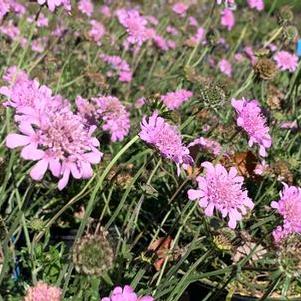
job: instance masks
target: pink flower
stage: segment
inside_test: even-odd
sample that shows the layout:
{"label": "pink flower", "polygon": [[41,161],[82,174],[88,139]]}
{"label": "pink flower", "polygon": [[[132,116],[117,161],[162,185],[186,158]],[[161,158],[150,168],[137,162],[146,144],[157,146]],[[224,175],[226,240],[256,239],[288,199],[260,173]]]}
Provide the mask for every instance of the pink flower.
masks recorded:
{"label": "pink flower", "polygon": [[192,16],[189,16],[188,19],[189,25],[195,27],[199,26],[198,25],[198,22],[196,18]]}
{"label": "pink flower", "polygon": [[78,4],[78,9],[84,14],[85,14],[90,17],[91,16],[92,16],[94,8],[93,4],[91,0],[80,0]]}
{"label": "pink flower", "polygon": [[43,51],[46,49],[48,41],[48,37],[41,37],[39,38],[38,38],[34,40],[32,40],[31,45],[32,50],[39,53],[45,52]]}
{"label": "pink flower", "polygon": [[235,18],[234,14],[231,9],[226,8],[221,11],[221,25],[227,28],[228,31],[232,30],[235,24]]}
{"label": "pink flower", "polygon": [[60,301],[61,299],[61,289],[58,288],[53,286],[49,286],[48,284],[42,282],[38,282],[34,287],[30,287],[27,291],[25,296],[24,301]]}
{"label": "pink flower", "polygon": [[293,72],[296,70],[298,63],[298,57],[294,54],[292,54],[286,51],[280,51],[274,55],[274,59],[276,62],[279,69],[284,71],[287,70],[291,72]]}
{"label": "pink flower", "polygon": [[103,61],[111,65],[113,69],[115,69],[117,72],[119,76],[119,80],[122,82],[130,82],[132,79],[132,72],[130,67],[128,63],[119,56],[110,56],[105,54],[101,54],[100,57]]}
{"label": "pink flower", "polygon": [[249,146],[252,147],[254,143],[258,144],[260,149],[259,148],[259,153],[262,157],[267,156],[266,149],[271,147],[272,141],[271,137],[269,134],[269,129],[266,125],[266,120],[262,113],[257,100],[251,100],[251,101],[243,99],[241,100],[232,99],[231,103],[238,115],[237,121],[237,125],[243,128],[247,133],[249,137]]}
{"label": "pink flower", "polygon": [[[58,95],[52,96],[51,90],[44,86],[39,86],[39,82],[30,80],[22,73],[17,73],[15,82],[10,86],[1,88],[0,92],[9,98],[5,105],[16,108],[15,119],[19,133],[9,133],[6,139],[6,146],[13,149],[18,147],[22,148],[21,157],[26,160],[37,161],[31,170],[30,175],[34,180],[39,181],[43,178],[48,168],[54,177],[59,177],[58,189],[62,190],[67,184],[71,174],[76,179],[84,178],[83,179],[89,178],[94,174],[90,164],[97,164],[101,161],[102,153],[96,148],[99,147],[99,141],[92,135],[97,127],[85,125],[83,118],[79,115],[72,112],[70,103]],[[8,73],[7,78],[12,77]]]}
{"label": "pink flower", "polygon": [[105,297],[100,300],[101,301],[154,301],[154,298],[150,296],[138,297],[131,286],[127,285],[123,288],[118,286],[114,288],[114,289],[112,292],[110,297]]}
{"label": "pink flower", "polygon": [[205,149],[212,153],[216,156],[218,156],[221,152],[222,147],[221,147],[220,143],[217,142],[211,139],[203,137],[202,137],[195,139],[195,140],[188,144],[188,148],[190,148],[194,146],[200,146],[200,147]]}
{"label": "pink flower", "polygon": [[189,153],[189,149],[183,145],[182,138],[180,133],[176,127],[169,124],[161,117],[159,117],[157,112],[155,112],[148,118],[148,122],[145,116],[141,123],[141,130],[139,135],[142,140],[156,148],[163,156],[175,162],[177,166],[179,175],[180,169],[180,165],[185,164],[191,165],[193,161]]}
{"label": "pink flower", "polygon": [[70,11],[71,9],[71,5],[70,0],[37,0],[40,5],[44,5],[46,2],[50,11],[54,11],[56,7],[63,6],[65,10]]}
{"label": "pink flower", "polygon": [[100,12],[105,16],[107,17],[111,17],[111,11],[110,7],[106,5],[102,5],[100,8]]}
{"label": "pink flower", "polygon": [[99,45],[102,38],[106,32],[105,27],[99,22],[95,20],[91,20],[90,22],[91,28],[89,32],[89,37]]}
{"label": "pink flower", "polygon": [[205,29],[203,27],[199,27],[197,30],[196,34],[193,36],[188,40],[188,44],[194,46],[200,43],[204,40],[205,36]]}
{"label": "pink flower", "polygon": [[0,20],[2,20],[5,15],[10,11],[10,0],[0,0]]}
{"label": "pink flower", "polygon": [[163,95],[162,94],[161,99],[168,108],[168,109],[173,110],[179,108],[182,104],[190,99],[193,95],[194,94],[190,91],[183,89],[173,92],[169,92],[165,95]]}
{"label": "pink flower", "polygon": [[280,199],[278,202],[274,201],[271,203],[271,207],[276,209],[279,214],[283,217],[283,225],[276,228],[273,232],[274,239],[278,243],[289,235],[293,233],[301,233],[301,191],[300,187],[293,186],[289,186],[284,183],[284,187],[280,195]]}
{"label": "pink flower", "polygon": [[254,8],[259,11],[262,11],[264,8],[264,4],[263,0],[247,0],[248,4],[250,8]]}
{"label": "pink flower", "polygon": [[243,177],[239,176],[235,167],[231,167],[229,172],[220,164],[214,165],[208,161],[201,164],[205,169],[205,175],[197,177],[198,186],[198,190],[192,189],[188,190],[188,196],[190,200],[198,200],[199,206],[206,209],[204,212],[206,216],[212,216],[215,209],[221,213],[223,218],[229,216],[228,226],[234,229],[236,226],[238,221],[242,220],[242,215],[246,214],[248,208],[253,210],[254,204],[247,194],[247,191],[242,189],[243,181]]}
{"label": "pink flower", "polygon": [[244,51],[246,55],[250,60],[252,65],[254,65],[256,63],[257,59],[252,48],[253,47],[248,46],[244,48]]}
{"label": "pink flower", "polygon": [[173,12],[174,12],[182,17],[184,17],[186,14],[187,9],[188,11],[189,6],[186,4],[182,2],[177,2],[179,3],[174,4],[172,8]]}
{"label": "pink flower", "polygon": [[102,125],[102,129],[109,132],[111,135],[111,140],[114,142],[118,141],[122,141],[126,135],[128,135],[130,128],[130,121],[129,114],[124,106],[119,99],[113,96],[100,96],[96,98],[91,98],[96,107],[96,111],[98,116],[103,120],[104,124]]}
{"label": "pink flower", "polygon": [[147,20],[143,17],[140,14],[138,10],[134,9],[120,9],[116,12],[119,22],[126,28],[128,35],[127,41],[131,44],[136,44],[140,46],[148,39],[147,34],[147,30],[146,26],[147,24]]}
{"label": "pink flower", "polygon": [[146,100],[144,99],[146,98],[142,97],[136,100],[134,106],[135,104],[135,108],[139,109],[140,108],[144,105]]}
{"label": "pink flower", "polygon": [[228,76],[229,77],[233,76],[232,75],[232,68],[231,63],[227,60],[226,59],[222,59],[218,64],[218,66],[221,72]]}

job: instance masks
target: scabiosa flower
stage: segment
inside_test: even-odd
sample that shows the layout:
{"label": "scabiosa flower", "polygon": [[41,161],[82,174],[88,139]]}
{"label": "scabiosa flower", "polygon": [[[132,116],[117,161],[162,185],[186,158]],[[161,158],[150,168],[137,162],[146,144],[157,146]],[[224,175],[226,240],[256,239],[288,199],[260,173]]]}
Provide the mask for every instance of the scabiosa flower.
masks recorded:
{"label": "scabiosa flower", "polygon": [[194,146],[199,146],[207,150],[216,156],[218,156],[221,152],[222,147],[221,146],[217,141],[207,138],[203,137],[201,137],[194,140],[190,143],[188,144],[188,148],[190,148]]}
{"label": "scabiosa flower", "polygon": [[226,8],[221,11],[221,25],[227,28],[228,31],[231,31],[235,24],[235,17],[233,11],[227,8]]}
{"label": "scabiosa flower", "polygon": [[263,0],[249,0],[247,1],[249,6],[249,7],[253,9],[253,8],[259,11],[262,11],[264,8],[264,4]]}
{"label": "scabiosa flower", "polygon": [[119,99],[113,96],[101,96],[96,98],[92,98],[92,101],[96,104],[97,112],[98,116],[102,119],[104,123],[102,127],[103,131],[108,131],[111,135],[111,140],[114,142],[118,141],[122,141],[126,135],[128,135],[130,128],[130,121],[129,114],[126,109],[124,105],[121,103]]}
{"label": "scabiosa flower", "polygon": [[205,29],[203,27],[199,27],[198,29],[197,27],[197,31],[196,34],[188,39],[186,43],[189,45],[187,46],[191,46],[193,47],[198,44],[202,42],[205,38]]}
{"label": "scabiosa flower", "polygon": [[183,145],[182,138],[180,133],[176,127],[167,123],[162,117],[159,117],[157,112],[155,111],[147,120],[145,116],[141,123],[141,130],[139,136],[142,140],[149,144],[153,146],[165,157],[175,162],[177,166],[179,175],[180,169],[180,165],[185,164],[192,164],[193,160],[189,154],[189,149]]}
{"label": "scabiosa flower", "polygon": [[224,59],[223,58],[220,62],[219,60],[218,66],[221,72],[228,76],[229,77],[233,76],[232,75],[232,68],[231,64],[228,60]]}
{"label": "scabiosa flower", "polygon": [[10,11],[10,0],[0,0],[0,20],[4,18],[3,17]]}
{"label": "scabiosa flower", "polygon": [[127,285],[125,285],[124,288],[118,286],[114,288],[114,289],[112,292],[110,297],[105,297],[100,300],[101,301],[127,301],[125,300],[132,301],[154,301],[154,298],[150,296],[142,296],[138,297],[131,286]]}
{"label": "scabiosa flower", "polygon": [[180,16],[183,17],[186,15],[186,11],[188,10],[189,6],[186,4],[182,2],[177,2],[179,3],[175,3],[172,8],[173,12],[174,12]]}
{"label": "scabiosa flower", "polygon": [[163,95],[162,94],[161,99],[168,108],[168,109],[173,110],[179,108],[182,104],[190,99],[193,95],[194,94],[190,91],[183,89],[173,92],[169,92],[165,95]]}
{"label": "scabiosa flower", "polygon": [[237,125],[243,128],[247,133],[249,137],[249,146],[252,147],[254,143],[259,144],[259,153],[262,157],[267,156],[266,149],[271,147],[272,141],[271,137],[269,134],[269,129],[266,125],[266,118],[263,116],[257,100],[245,100],[244,98],[241,100],[232,99],[231,103],[238,115],[237,121]]}
{"label": "scabiosa flower", "polygon": [[289,186],[284,183],[284,187],[280,194],[280,199],[278,202],[274,201],[271,203],[271,207],[276,209],[279,214],[283,217],[283,225],[276,228],[273,232],[273,236],[277,244],[278,243],[289,235],[293,233],[301,233],[301,188],[294,186]]}
{"label": "scabiosa flower", "polygon": [[147,27],[146,29],[147,22],[146,18],[140,15],[139,11],[135,9],[119,9],[116,13],[119,21],[126,29],[129,36],[128,35],[127,41],[131,44],[136,44],[140,46],[148,39],[147,32]]}
{"label": "scabiosa flower", "polygon": [[93,13],[94,8],[93,4],[91,0],[80,0],[78,4],[78,9],[84,14],[85,14],[90,17]]}
{"label": "scabiosa flower", "polygon": [[65,10],[70,11],[71,9],[71,5],[70,0],[37,0],[40,5],[48,4],[47,5],[50,11],[55,12],[53,11],[57,8],[55,7],[63,6]]}
{"label": "scabiosa flower", "polygon": [[99,22],[95,20],[91,20],[90,22],[91,28],[88,34],[90,38],[94,41],[99,45],[102,38],[104,36],[106,32],[105,27]]}
{"label": "scabiosa flower", "polygon": [[292,54],[286,51],[280,51],[274,55],[274,60],[276,61],[277,67],[281,70],[285,71],[286,70],[293,72],[296,70],[298,63],[298,57],[294,54]]}
{"label": "scabiosa flower", "polygon": [[119,80],[122,82],[130,82],[132,79],[132,72],[128,63],[120,57],[118,56],[111,56],[103,54],[101,54],[100,57],[103,61],[111,65],[117,72],[119,76]]}
{"label": "scabiosa flower", "polygon": [[[83,178],[84,179],[89,178],[94,174],[90,164],[96,164],[100,162],[102,154],[97,148],[100,142],[92,135],[96,128],[95,126],[87,126],[81,116],[72,112],[70,103],[58,95],[52,96],[50,89],[44,86],[40,87],[37,81],[30,82],[30,80],[24,82],[17,78],[12,87],[1,88],[1,92],[5,94],[9,99],[6,103],[7,106],[15,107],[16,111],[15,121],[17,122],[17,127],[20,133],[10,133],[6,138],[6,146],[11,149],[22,147],[21,157],[26,160],[37,161],[31,170],[29,175],[35,180],[40,182],[48,169],[51,171],[52,175],[60,179],[57,187],[61,190],[67,185],[70,175],[77,179]],[[18,73],[21,79],[26,77],[22,73]]]}
{"label": "scabiosa flower", "polygon": [[30,287],[27,291],[24,301],[60,301],[61,299],[61,289],[58,288],[47,284],[42,282],[38,282],[34,287]]}
{"label": "scabiosa flower", "polygon": [[246,214],[248,209],[253,209],[254,204],[247,194],[247,191],[242,188],[243,182],[243,177],[239,176],[235,167],[230,168],[229,172],[220,164],[214,165],[208,161],[201,164],[205,169],[205,175],[197,177],[198,186],[198,190],[190,189],[188,192],[188,196],[190,200],[198,200],[200,207],[205,208],[204,212],[206,216],[212,216],[214,209],[222,213],[223,218],[229,216],[228,226],[234,229],[238,221],[242,220],[242,215]]}

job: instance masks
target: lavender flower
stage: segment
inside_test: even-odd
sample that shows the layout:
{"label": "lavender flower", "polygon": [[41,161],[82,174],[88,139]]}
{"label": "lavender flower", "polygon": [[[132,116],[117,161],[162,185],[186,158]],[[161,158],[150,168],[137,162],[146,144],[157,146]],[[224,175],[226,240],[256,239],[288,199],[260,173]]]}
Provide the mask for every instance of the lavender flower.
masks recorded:
{"label": "lavender flower", "polygon": [[150,296],[142,296],[138,297],[131,286],[127,285],[123,288],[118,286],[114,288],[110,297],[105,297],[100,300],[101,301],[127,301],[125,300],[132,301],[154,301],[154,298]]}
{"label": "lavender flower", "polygon": [[271,147],[272,141],[271,137],[269,134],[269,129],[266,125],[266,120],[262,113],[257,100],[251,100],[251,101],[243,99],[241,100],[232,99],[231,104],[235,109],[238,115],[237,121],[237,125],[241,127],[246,131],[249,136],[249,146],[252,147],[254,143],[258,144],[260,149],[259,153],[262,157],[267,156],[266,149]]}
{"label": "lavender flower", "polygon": [[294,186],[289,186],[284,183],[284,187],[280,195],[280,199],[278,202],[274,201],[271,203],[271,207],[276,209],[283,218],[283,225],[276,228],[273,232],[273,236],[277,244],[284,239],[289,235],[293,233],[301,233],[301,188]]}
{"label": "lavender flower", "polygon": [[173,92],[168,92],[166,95],[162,95],[161,98],[164,103],[168,108],[168,109],[173,110],[179,108],[183,103],[187,101],[192,97],[193,93],[190,91],[183,89]]}
{"label": "lavender flower", "polygon": [[243,177],[239,176],[235,167],[231,167],[229,172],[220,164],[214,165],[208,161],[201,164],[205,169],[205,175],[197,177],[196,179],[198,183],[198,190],[190,189],[188,192],[188,196],[190,200],[198,200],[200,207],[205,208],[204,212],[206,216],[212,216],[215,209],[221,213],[223,218],[229,216],[228,226],[234,229],[238,221],[242,220],[242,215],[246,215],[248,207],[250,209],[254,208],[254,204],[247,194],[247,191],[242,189],[243,181]]}
{"label": "lavender flower", "polygon": [[148,122],[145,116],[141,124],[141,130],[139,134],[140,138],[147,143],[153,146],[165,157],[175,162],[177,166],[179,175],[180,169],[180,165],[185,164],[192,165],[193,160],[189,154],[189,149],[183,145],[182,138],[179,131],[176,127],[169,124],[161,117],[159,117],[157,112],[155,112],[148,118]]}

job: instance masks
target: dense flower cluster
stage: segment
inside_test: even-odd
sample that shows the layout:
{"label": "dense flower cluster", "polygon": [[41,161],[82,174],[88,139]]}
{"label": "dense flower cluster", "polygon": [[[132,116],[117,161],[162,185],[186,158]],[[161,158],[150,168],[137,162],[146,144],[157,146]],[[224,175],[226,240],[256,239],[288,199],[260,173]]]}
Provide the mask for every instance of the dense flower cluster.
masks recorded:
{"label": "dense flower cluster", "polygon": [[254,143],[258,144],[260,149],[259,150],[259,154],[263,157],[267,155],[266,149],[271,147],[272,141],[271,137],[269,134],[269,129],[266,125],[266,119],[262,114],[261,109],[259,106],[258,101],[254,100],[249,101],[244,99],[240,100],[232,99],[231,103],[238,115],[237,121],[237,125],[241,127],[246,131],[249,136],[249,146],[252,147]]}
{"label": "dense flower cluster", "polygon": [[154,112],[148,119],[144,117],[141,124],[141,130],[139,135],[142,140],[158,149],[163,156],[174,161],[177,165],[178,169],[178,173],[180,172],[179,168],[181,164],[192,164],[192,159],[189,153],[189,149],[183,145],[182,138],[179,131],[176,127],[169,124],[161,117],[159,117],[157,112]]}
{"label": "dense flower cluster", "polygon": [[294,186],[289,186],[284,183],[284,187],[280,195],[280,199],[278,202],[274,201],[271,203],[271,207],[276,209],[279,214],[283,217],[283,225],[276,228],[273,232],[274,239],[278,243],[289,235],[293,233],[301,233],[301,188]]}
{"label": "dense flower cluster", "polygon": [[173,92],[169,92],[166,94],[161,96],[161,99],[167,107],[167,108],[171,110],[178,109],[182,104],[190,99],[193,95],[194,94],[190,91],[183,89]]}
{"label": "dense flower cluster", "polygon": [[48,169],[49,169],[54,177],[59,178],[58,188],[63,189],[67,184],[71,175],[76,179],[84,178],[83,179],[89,178],[94,174],[90,164],[96,164],[100,162],[102,154],[97,148],[100,142],[92,135],[96,128],[95,126],[86,126],[81,116],[71,111],[70,103],[59,95],[52,95],[52,91],[47,86],[42,86],[35,80],[30,80],[27,74],[13,67],[9,69],[4,79],[9,80],[10,84],[14,80],[11,86],[5,86],[0,89],[1,94],[5,95],[8,99],[6,105],[15,108],[16,112],[15,119],[19,133],[10,133],[6,139],[6,145],[10,148],[22,147],[21,156],[23,159],[37,161],[29,173],[34,180],[41,181]]}
{"label": "dense flower cluster", "polygon": [[65,10],[70,11],[71,9],[71,4],[70,0],[37,0],[40,5],[48,4],[47,5],[49,9],[49,10],[53,12],[56,8],[56,7],[63,6]]}
{"label": "dense flower cluster", "polygon": [[127,285],[123,287],[123,288],[119,286],[115,287],[113,291],[112,292],[110,297],[105,297],[100,300],[102,301],[154,301],[154,298],[150,296],[137,296],[132,287],[128,285]]}
{"label": "dense flower cluster", "polygon": [[26,295],[24,299],[24,301],[60,301],[61,299],[61,290],[58,288],[47,284],[42,282],[38,282],[35,286],[31,287],[27,290]]}
{"label": "dense flower cluster", "polygon": [[228,224],[230,228],[236,228],[237,222],[241,220],[243,215],[247,214],[247,209],[253,209],[254,204],[247,194],[247,191],[242,189],[243,181],[243,177],[238,176],[236,168],[232,167],[229,172],[220,164],[214,165],[208,161],[201,164],[205,169],[205,175],[197,177],[198,189],[190,189],[188,192],[188,196],[190,200],[198,200],[200,207],[205,208],[204,212],[206,216],[212,216],[215,209],[221,213],[223,218],[229,216],[229,220]]}

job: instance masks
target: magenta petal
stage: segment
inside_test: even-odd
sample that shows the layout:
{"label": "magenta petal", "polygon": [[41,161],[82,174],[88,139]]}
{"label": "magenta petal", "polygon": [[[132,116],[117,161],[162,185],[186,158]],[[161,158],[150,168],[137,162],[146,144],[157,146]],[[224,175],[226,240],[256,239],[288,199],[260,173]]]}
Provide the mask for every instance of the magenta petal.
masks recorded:
{"label": "magenta petal", "polygon": [[38,161],[33,167],[30,172],[30,175],[34,180],[39,181],[44,177],[46,170],[47,172],[48,165],[48,161],[43,159],[39,161]]}
{"label": "magenta petal", "polygon": [[30,143],[30,138],[28,136],[12,133],[13,134],[9,134],[6,138],[6,146],[9,148],[14,148],[22,146],[24,146]]}

